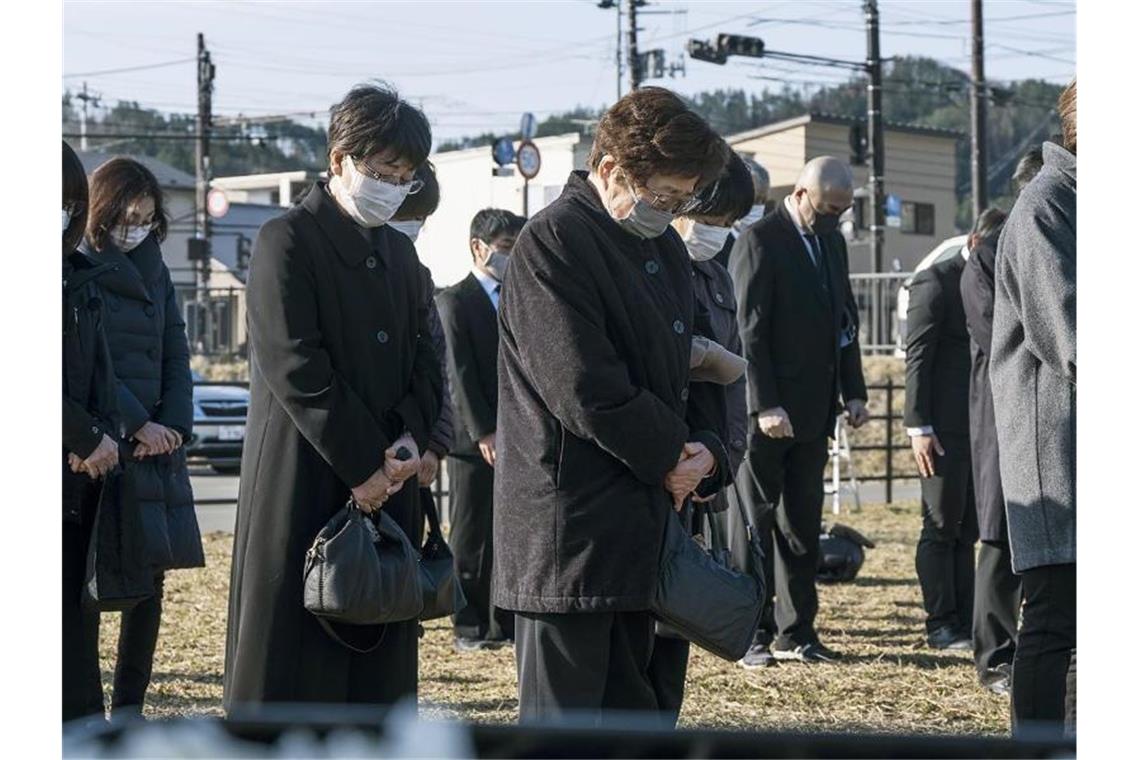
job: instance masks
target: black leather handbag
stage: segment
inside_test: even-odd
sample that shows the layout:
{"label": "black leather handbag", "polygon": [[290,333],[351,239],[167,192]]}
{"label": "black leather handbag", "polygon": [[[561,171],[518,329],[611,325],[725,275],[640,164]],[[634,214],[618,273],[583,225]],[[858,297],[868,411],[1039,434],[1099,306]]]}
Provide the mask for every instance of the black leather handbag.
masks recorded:
{"label": "black leather handbag", "polygon": [[420,488],[420,500],[428,525],[428,531],[421,551],[419,563],[421,588],[423,593],[423,609],[420,615],[422,621],[436,619],[457,613],[465,607],[467,602],[456,574],[453,554],[443,537],[433,495],[428,487]]}
{"label": "black leather handbag", "polygon": [[[102,483],[86,560],[84,604],[90,608],[101,611],[125,611],[154,594],[154,567],[147,562],[142,512],[134,485],[133,473],[120,465],[105,475]],[[126,456],[125,447],[120,447],[121,456]]]}
{"label": "black leather handbag", "polygon": [[362,650],[345,641],[329,623],[372,625],[409,621],[418,618],[423,608],[423,598],[420,585],[418,554],[404,532],[389,515],[381,511],[374,517],[364,514],[351,499],[342,510],[338,511],[318,534],[305,558],[303,599],[305,608],[316,616],[329,635],[343,645],[355,651],[372,651],[381,642]]}
{"label": "black leather handbag", "polygon": [[668,519],[661,555],[659,578],[651,613],[663,626],[661,634],[688,639],[711,653],[730,661],[741,659],[752,643],[763,613],[766,587],[762,572],[763,549],[737,492],[736,502],[748,534],[748,543],[753,556],[753,572],[747,575],[736,570],[726,549],[717,547],[711,552],[686,529],[679,515],[673,512]]}

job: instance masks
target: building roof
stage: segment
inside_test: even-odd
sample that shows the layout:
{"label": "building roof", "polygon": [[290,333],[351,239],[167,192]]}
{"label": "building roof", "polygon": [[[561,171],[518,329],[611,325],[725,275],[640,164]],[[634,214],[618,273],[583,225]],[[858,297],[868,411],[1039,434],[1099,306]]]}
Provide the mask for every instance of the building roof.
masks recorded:
{"label": "building roof", "polygon": [[195,177],[153,157],[138,155],[110,153],[98,151],[85,151],[77,153],[86,172],[90,174],[100,166],[115,157],[123,157],[132,159],[142,164],[154,174],[160,186],[165,189],[194,189],[196,182]]}
{"label": "building roof", "polygon": [[[821,112],[810,112],[800,116],[769,124],[753,129],[727,136],[726,141],[732,144],[802,126],[812,122],[852,125],[866,120],[837,114]],[[940,138],[956,140],[966,135],[956,130],[896,122],[887,122],[883,125],[887,131],[906,132]]]}

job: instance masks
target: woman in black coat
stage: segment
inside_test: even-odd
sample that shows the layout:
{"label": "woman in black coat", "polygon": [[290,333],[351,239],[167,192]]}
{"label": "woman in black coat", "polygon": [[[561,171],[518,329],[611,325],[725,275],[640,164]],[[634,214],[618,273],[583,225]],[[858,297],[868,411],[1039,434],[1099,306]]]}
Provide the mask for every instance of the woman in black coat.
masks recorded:
{"label": "woman in black coat", "polygon": [[62,714],[64,722],[89,716],[103,717],[104,707],[98,648],[99,615],[83,603],[87,556],[95,513],[104,477],[119,465],[115,400],[115,381],[104,331],[102,305],[97,282],[113,268],[102,265],[76,250],[86,225],[88,200],[87,178],[78,156],[63,142],[63,384],[63,410],[62,643]]}
{"label": "woman in black coat", "polygon": [[159,247],[167,228],[162,192],[154,175],[139,162],[117,157],[99,167],[91,176],[91,204],[84,250],[95,260],[115,268],[99,280],[105,307],[106,334],[114,366],[120,437],[132,455],[126,461],[128,480],[141,507],[147,561],[155,572],[155,594],[122,615],[112,703],[113,713],[140,713],[149,684],[162,609],[164,570],[205,565],[183,445],[192,430],[192,387],[186,331],[170,276]]}
{"label": "woman in black coat", "polygon": [[717,466],[710,449],[720,445],[715,436],[690,430],[685,420],[694,311],[691,270],[684,246],[669,224],[674,214],[693,207],[693,192],[719,175],[724,163],[724,143],[668,90],[648,86],[625,96],[602,117],[589,161],[591,172],[572,172],[562,196],[530,220],[518,238],[504,282],[500,311],[499,397],[494,514],[494,605],[515,612],[521,719],[549,718],[568,710],[656,710],[658,703],[647,674],[653,643],[653,621],[649,613],[667,519]]}
{"label": "woman in black coat", "polygon": [[[237,514],[227,627],[224,703],[228,711],[264,702],[327,702],[382,705],[416,695],[418,622],[414,620],[378,626],[333,625],[339,638],[368,653],[357,653],[334,640],[303,605],[304,556],[320,530],[351,496],[365,513],[383,508],[409,536],[417,536],[421,522],[415,477],[441,407],[441,371],[430,333],[425,275],[410,239],[386,224],[409,193],[421,186],[413,175],[430,150],[430,128],[422,113],[385,88],[360,85],[332,110],[329,129],[330,181],[313,186],[301,203],[263,226],[254,247],[247,289],[251,361],[251,400]],[[411,459],[396,460],[399,447],[409,448]]]}

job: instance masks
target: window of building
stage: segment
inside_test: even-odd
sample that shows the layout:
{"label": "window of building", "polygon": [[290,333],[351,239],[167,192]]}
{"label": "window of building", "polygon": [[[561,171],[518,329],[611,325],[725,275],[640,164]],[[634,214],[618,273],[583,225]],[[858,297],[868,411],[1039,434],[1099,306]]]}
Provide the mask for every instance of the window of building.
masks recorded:
{"label": "window of building", "polygon": [[935,230],[934,217],[934,205],[927,203],[905,202],[901,203],[901,220],[900,231],[903,233],[925,235],[934,235]]}

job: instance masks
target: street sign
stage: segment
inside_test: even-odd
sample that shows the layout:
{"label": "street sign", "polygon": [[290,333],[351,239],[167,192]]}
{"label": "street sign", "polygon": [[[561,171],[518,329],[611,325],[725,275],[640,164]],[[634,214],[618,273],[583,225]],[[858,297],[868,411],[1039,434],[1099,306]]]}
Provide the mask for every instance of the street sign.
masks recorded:
{"label": "street sign", "polygon": [[885,208],[886,224],[888,227],[897,228],[901,227],[902,201],[898,195],[888,194],[885,200]]}
{"label": "street sign", "polygon": [[214,218],[223,218],[228,212],[229,206],[229,202],[224,191],[216,188],[210,190],[207,196],[206,204],[209,215]]}
{"label": "street sign", "polygon": [[531,140],[535,136],[537,128],[537,120],[533,113],[528,112],[523,114],[520,125],[520,132],[523,140]]}
{"label": "street sign", "polygon": [[527,180],[533,179],[539,172],[541,165],[541,158],[539,149],[534,143],[528,140],[524,140],[519,146],[516,160],[520,173]]}
{"label": "street sign", "polygon": [[504,166],[511,163],[515,160],[515,151],[513,141],[508,137],[504,137],[499,139],[493,144],[492,154],[493,160],[500,166]]}

